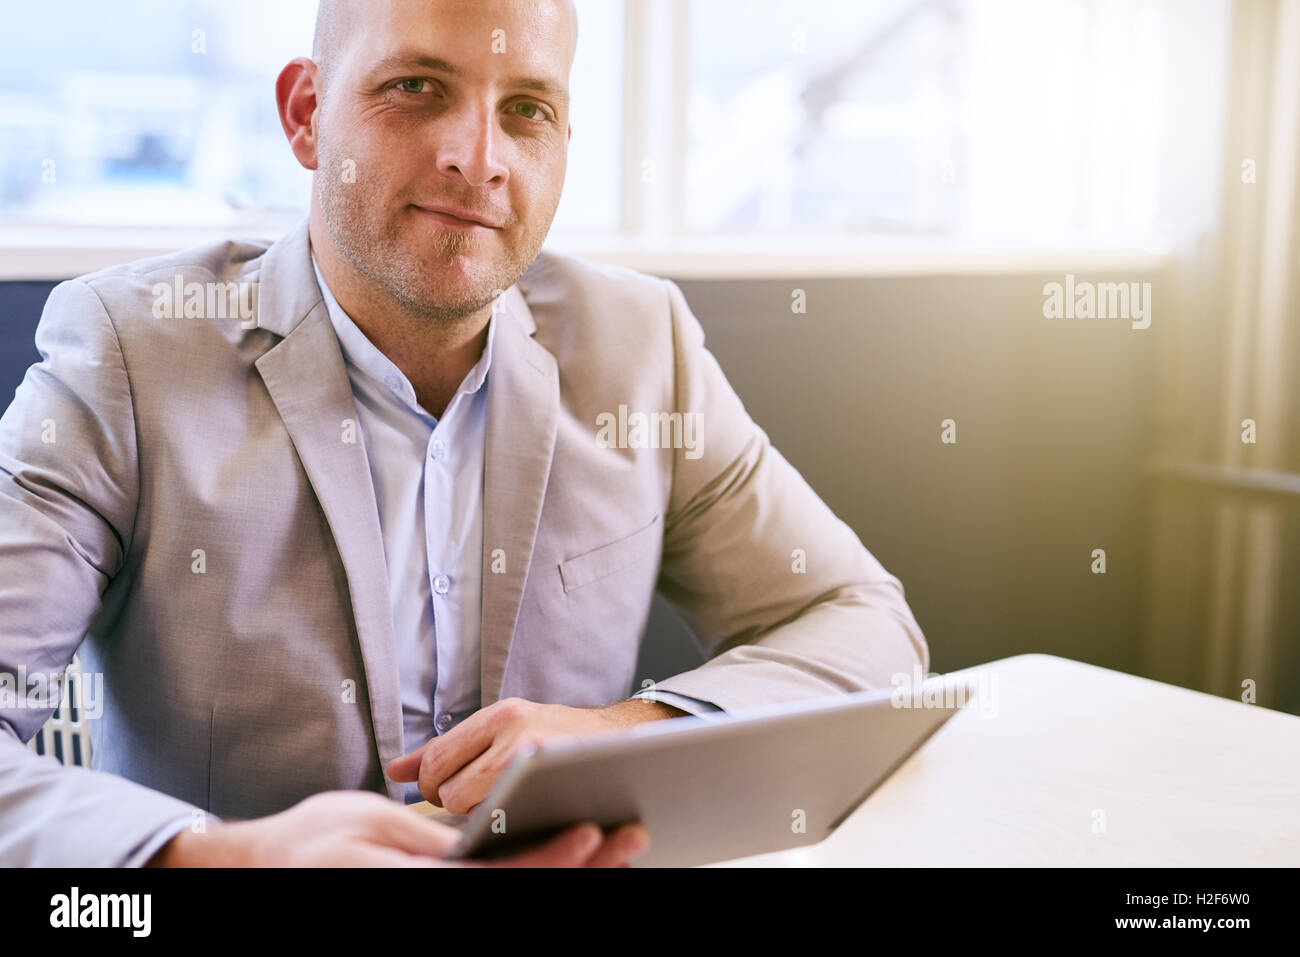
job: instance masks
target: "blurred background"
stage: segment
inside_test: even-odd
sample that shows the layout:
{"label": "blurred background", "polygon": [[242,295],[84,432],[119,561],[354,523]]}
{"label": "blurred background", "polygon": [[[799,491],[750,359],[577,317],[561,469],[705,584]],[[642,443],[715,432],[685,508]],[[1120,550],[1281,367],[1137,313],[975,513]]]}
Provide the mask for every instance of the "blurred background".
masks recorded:
{"label": "blurred background", "polygon": [[[1024,652],[1047,652],[1300,714],[1300,426],[1296,418],[1300,252],[1300,0],[578,0],[581,38],[571,79],[573,132],[565,191],[549,247],[670,277],[680,284],[728,378],[773,442],[903,584],[941,672]],[[7,7],[0,43],[0,395],[5,405],[36,353],[31,337],[52,284],[97,268],[231,234],[274,238],[305,213],[310,179],[289,154],[274,108],[273,79],[288,58],[309,53],[316,0],[49,0]],[[1048,318],[1045,286],[1070,282],[1149,284],[1149,328],[1122,318]],[[699,651],[667,607],[654,610],[641,673],[658,680],[699,662]]]}

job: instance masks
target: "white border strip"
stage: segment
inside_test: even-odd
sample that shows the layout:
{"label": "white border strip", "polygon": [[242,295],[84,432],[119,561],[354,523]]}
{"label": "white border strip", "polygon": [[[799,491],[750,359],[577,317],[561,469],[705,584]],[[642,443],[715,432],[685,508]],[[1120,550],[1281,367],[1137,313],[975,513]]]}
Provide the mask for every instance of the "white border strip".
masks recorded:
{"label": "white border strip", "polygon": [[[554,236],[545,247],[591,261],[621,266],[656,275],[694,279],[806,278],[872,276],[1060,274],[1135,272],[1152,273],[1168,266],[1173,259],[1169,246],[1158,244],[1128,248],[996,248],[929,241],[891,240],[864,241],[832,238],[763,237],[748,235],[697,238],[674,244],[640,242],[619,236]],[[115,230],[35,228],[0,230],[0,281],[58,280],[83,275],[111,266],[207,243],[237,238],[271,239],[283,232],[271,229]]]}

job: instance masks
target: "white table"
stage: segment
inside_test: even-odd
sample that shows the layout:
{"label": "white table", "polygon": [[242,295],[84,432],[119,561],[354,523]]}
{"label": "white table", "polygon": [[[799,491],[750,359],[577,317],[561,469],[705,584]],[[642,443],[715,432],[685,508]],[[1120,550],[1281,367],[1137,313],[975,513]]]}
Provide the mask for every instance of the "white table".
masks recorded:
{"label": "white table", "polygon": [[1053,656],[1035,654],[1013,657],[955,673],[984,684],[986,699],[955,715],[826,840],[816,846],[746,858],[711,866],[1300,866],[1300,718]]}

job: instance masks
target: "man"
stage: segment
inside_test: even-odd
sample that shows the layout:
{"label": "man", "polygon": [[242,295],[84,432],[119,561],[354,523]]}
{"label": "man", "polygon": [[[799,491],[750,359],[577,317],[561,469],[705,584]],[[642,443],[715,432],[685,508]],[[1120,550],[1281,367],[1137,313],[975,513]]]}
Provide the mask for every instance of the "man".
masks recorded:
{"label": "man", "polygon": [[[425,797],[457,813],[476,806],[520,747],[561,735],[605,733],[646,721],[889,685],[891,676],[929,667],[927,647],[899,586],[770,445],[723,378],[681,293],[672,282],[540,251],[561,195],[569,136],[567,87],[578,27],[568,0],[324,0],[312,58],[290,62],[276,84],[281,120],[296,159],[315,174],[310,221],[269,247],[231,241],[111,269],[58,286],[36,332],[41,353],[0,424],[0,671],[60,671],[82,640],[83,669],[105,679],[107,706],[92,727],[95,771],[62,767],[25,749],[49,710],[0,707],[0,859],[7,863],[140,864],[436,864],[456,836],[397,804]],[[677,607],[712,660],[632,697],[638,646],[656,587]],[[514,864],[623,864],[647,843],[643,827],[607,834],[575,827]],[[248,290],[257,292],[255,317],[216,308]]]}

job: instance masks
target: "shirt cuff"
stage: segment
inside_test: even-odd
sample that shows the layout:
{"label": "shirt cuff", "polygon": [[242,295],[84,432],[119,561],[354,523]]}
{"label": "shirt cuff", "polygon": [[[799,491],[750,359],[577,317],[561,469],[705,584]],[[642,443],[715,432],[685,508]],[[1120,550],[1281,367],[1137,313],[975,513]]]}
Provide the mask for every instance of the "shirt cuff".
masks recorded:
{"label": "shirt cuff", "polygon": [[658,691],[650,689],[634,694],[633,699],[653,701],[679,708],[695,716],[701,716],[708,714],[721,712],[724,710],[710,702],[666,691]]}
{"label": "shirt cuff", "polygon": [[134,853],[129,856],[122,866],[129,868],[141,868],[177,834],[189,827],[194,819],[192,815],[181,818],[179,817],[168,822],[141,845]]}

